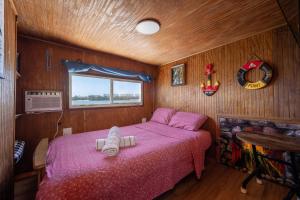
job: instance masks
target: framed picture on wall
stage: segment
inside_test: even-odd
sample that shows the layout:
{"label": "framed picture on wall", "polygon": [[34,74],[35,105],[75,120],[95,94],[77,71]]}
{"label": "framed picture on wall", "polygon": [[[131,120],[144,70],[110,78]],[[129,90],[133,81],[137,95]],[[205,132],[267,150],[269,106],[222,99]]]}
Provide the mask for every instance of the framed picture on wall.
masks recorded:
{"label": "framed picture on wall", "polygon": [[180,65],[173,66],[171,69],[171,85],[174,86],[184,85],[185,83],[185,64],[178,64]]}
{"label": "framed picture on wall", "polygon": [[0,0],[0,78],[4,78],[4,0]]}

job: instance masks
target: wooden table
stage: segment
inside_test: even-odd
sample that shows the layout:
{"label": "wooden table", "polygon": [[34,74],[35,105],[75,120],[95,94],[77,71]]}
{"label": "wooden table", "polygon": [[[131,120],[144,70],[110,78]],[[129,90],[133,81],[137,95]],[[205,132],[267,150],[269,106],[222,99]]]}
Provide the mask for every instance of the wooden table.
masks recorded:
{"label": "wooden table", "polygon": [[[254,157],[255,164],[255,168],[251,174],[246,177],[242,184],[241,189],[241,193],[247,193],[247,188],[246,190],[247,185],[252,178],[256,177],[257,183],[262,184],[262,175],[261,177],[262,168],[257,157],[261,157],[275,161],[289,166],[291,170],[293,177],[294,184],[290,186],[290,190],[284,200],[290,200],[296,194],[300,199],[300,183],[299,176],[297,170],[295,157],[295,153],[300,153],[300,138],[292,137],[281,134],[268,134],[245,132],[240,132],[236,134],[237,138],[244,142],[252,144],[252,148]],[[258,145],[271,150],[277,150],[287,152],[289,153],[292,162],[288,162],[274,158],[269,157],[269,156],[258,153],[256,149],[256,145]]]}

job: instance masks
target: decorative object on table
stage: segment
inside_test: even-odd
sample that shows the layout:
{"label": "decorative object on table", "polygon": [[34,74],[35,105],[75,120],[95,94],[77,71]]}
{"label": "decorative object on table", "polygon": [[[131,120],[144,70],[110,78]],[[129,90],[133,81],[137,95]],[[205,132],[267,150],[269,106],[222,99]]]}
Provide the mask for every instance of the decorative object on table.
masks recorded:
{"label": "decorative object on table", "polygon": [[4,78],[4,48],[5,48],[4,43],[4,38],[5,40],[4,35],[4,0],[0,0],[0,78]]}
{"label": "decorative object on table", "polygon": [[206,64],[205,71],[205,76],[207,76],[207,85],[204,84],[206,83],[201,83],[201,88],[205,95],[210,96],[211,96],[218,90],[220,82],[216,81],[213,86],[212,83],[212,74],[216,72],[213,69],[213,64],[208,64],[207,66]]}
{"label": "decorative object on table", "polygon": [[185,64],[182,64],[174,66],[171,68],[171,85],[174,86],[184,85],[185,83]]}
{"label": "decorative object on table", "polygon": [[[220,136],[220,144],[219,148],[220,154],[219,158],[221,163],[228,166],[231,166],[237,169],[245,171],[252,171],[254,167],[253,156],[251,145],[247,143],[242,142],[236,138],[236,133],[243,131],[244,132],[254,132],[271,135],[276,133],[294,137],[300,137],[300,124],[291,124],[279,122],[274,122],[266,120],[254,120],[240,119],[229,117],[220,117],[219,120],[221,133]],[[262,158],[258,158],[263,168],[263,176],[268,179],[281,183],[288,184],[291,182],[291,172],[284,165]],[[264,154],[271,155],[276,158],[285,160],[289,160],[289,156],[284,152],[270,150],[257,145],[256,149],[259,153]],[[300,154],[297,154],[296,157],[298,159],[298,163],[300,163]]]}
{"label": "decorative object on table", "polygon": [[[258,89],[262,88],[266,86],[271,82],[272,76],[272,68],[267,63],[260,60],[251,60],[249,61],[241,67],[237,74],[237,78],[240,85],[244,87],[246,89]],[[259,69],[263,71],[264,73],[264,77],[260,80],[256,82],[250,82],[246,77],[247,72],[248,72],[255,69]]]}

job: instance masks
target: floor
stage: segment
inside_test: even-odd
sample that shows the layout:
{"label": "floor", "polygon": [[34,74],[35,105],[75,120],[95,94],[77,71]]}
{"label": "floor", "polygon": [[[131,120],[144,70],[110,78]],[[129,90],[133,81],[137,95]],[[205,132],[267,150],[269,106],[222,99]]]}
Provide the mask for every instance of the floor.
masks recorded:
{"label": "floor", "polygon": [[[240,191],[240,185],[244,178],[247,174],[234,169],[226,167],[220,164],[214,162],[210,162],[206,168],[200,180],[196,180],[194,173],[185,178],[175,186],[175,188],[159,197],[155,200],[282,200],[287,193],[288,192],[288,188],[272,183],[265,181],[264,180],[263,185],[258,185],[255,181],[255,179],[251,180],[248,186],[248,193],[243,195]],[[294,196],[293,200],[296,199]]]}
{"label": "floor", "polygon": [[14,200],[34,200],[35,198],[35,194],[37,190],[37,182],[38,178],[37,173],[33,171],[34,172],[29,172],[17,175],[15,178],[14,187]]}

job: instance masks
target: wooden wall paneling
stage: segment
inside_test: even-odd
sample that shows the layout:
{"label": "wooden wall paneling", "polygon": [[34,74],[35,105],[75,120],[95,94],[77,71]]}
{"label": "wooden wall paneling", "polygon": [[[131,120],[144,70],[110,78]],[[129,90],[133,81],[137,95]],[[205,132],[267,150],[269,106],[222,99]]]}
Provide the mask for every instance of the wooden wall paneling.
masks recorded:
{"label": "wooden wall paneling", "polygon": [[[294,100],[294,105],[292,108],[292,113],[291,118],[297,119],[300,118],[300,113],[296,111],[299,110],[298,105],[300,105],[300,98],[295,98],[294,99],[293,94],[295,94],[299,95],[300,93],[300,79],[298,75],[300,74],[300,68],[298,67],[294,67],[294,78],[293,87],[289,89],[292,89],[291,95],[293,100]],[[299,53],[300,55],[300,51],[298,48],[298,51],[295,51],[291,54],[289,54],[293,56],[292,58],[298,65],[299,67],[300,63],[300,58]],[[292,62],[291,66],[293,64]],[[295,45],[294,43],[293,45]]]}
{"label": "wooden wall paneling", "polygon": [[[275,0],[228,0],[224,1],[208,0],[204,1],[194,0],[134,1],[120,0],[86,1],[82,0],[70,1],[53,0],[49,1],[35,0],[14,0],[20,16],[20,22],[19,26],[20,32],[45,39],[77,45],[91,49],[109,52],[153,64],[163,64],[226,44],[230,43],[285,24],[282,14]],[[161,29],[156,35],[146,36],[135,31],[136,24],[141,20],[150,17],[155,18],[161,22]]]}
{"label": "wooden wall paneling", "polygon": [[[146,64],[114,55],[78,48],[41,40],[25,36],[20,36],[18,42],[18,50],[21,55],[21,61],[20,65],[22,77],[18,81],[19,92],[17,101],[19,114],[24,112],[24,91],[29,90],[58,90],[63,91],[63,104],[64,112],[59,129],[59,135],[62,135],[62,128],[72,127],[73,133],[78,133],[109,128],[114,125],[122,126],[140,122],[143,117],[150,118],[154,107],[154,90],[153,83],[144,83],[144,105],[136,107],[103,108],[89,109],[68,109],[69,93],[69,75],[66,68],[61,63],[61,59],[77,60],[79,59],[84,62],[89,63],[120,68],[125,70],[140,71],[150,74],[155,78],[158,70],[156,66]],[[24,140],[27,142],[25,154],[25,162],[18,168],[17,172],[25,171],[31,168],[32,153],[39,140],[45,137],[52,139],[56,131],[56,124],[60,114],[58,111],[53,113],[37,114],[25,114],[17,120],[16,133],[16,137]],[[47,69],[45,65],[45,53],[47,49],[50,52],[52,65]]]}
{"label": "wooden wall paneling", "polygon": [[[247,117],[257,117],[269,119],[284,120],[292,121],[300,123],[300,76],[299,49],[292,35],[285,25],[279,28],[244,39],[236,42],[201,53],[169,64],[163,65],[159,69],[158,78],[156,82],[156,107],[172,107],[180,110],[203,113],[209,116],[209,120],[206,126],[213,134],[214,138],[218,138],[217,123],[217,116],[222,115],[227,115]],[[239,68],[255,54],[260,57],[271,65],[274,71],[274,77],[271,83],[265,88],[258,90],[247,90],[240,86],[236,79],[236,75]],[[216,72],[213,76],[213,81],[217,80],[220,81],[220,88],[213,96],[208,97],[203,94],[200,88],[200,82],[205,81],[204,70],[204,66],[209,63],[213,63]],[[171,87],[170,82],[170,67],[180,63],[187,63],[187,85],[178,87]],[[262,78],[262,73],[258,70],[254,70],[247,75],[251,80],[255,81]]]}
{"label": "wooden wall paneling", "polygon": [[5,29],[4,38],[5,51],[4,62],[4,79],[0,79],[0,199],[11,199],[13,191],[13,155],[14,137],[15,115],[15,76],[16,36],[15,34],[16,30],[16,16],[14,11],[11,6],[11,1],[5,0],[4,3],[4,25]]}

